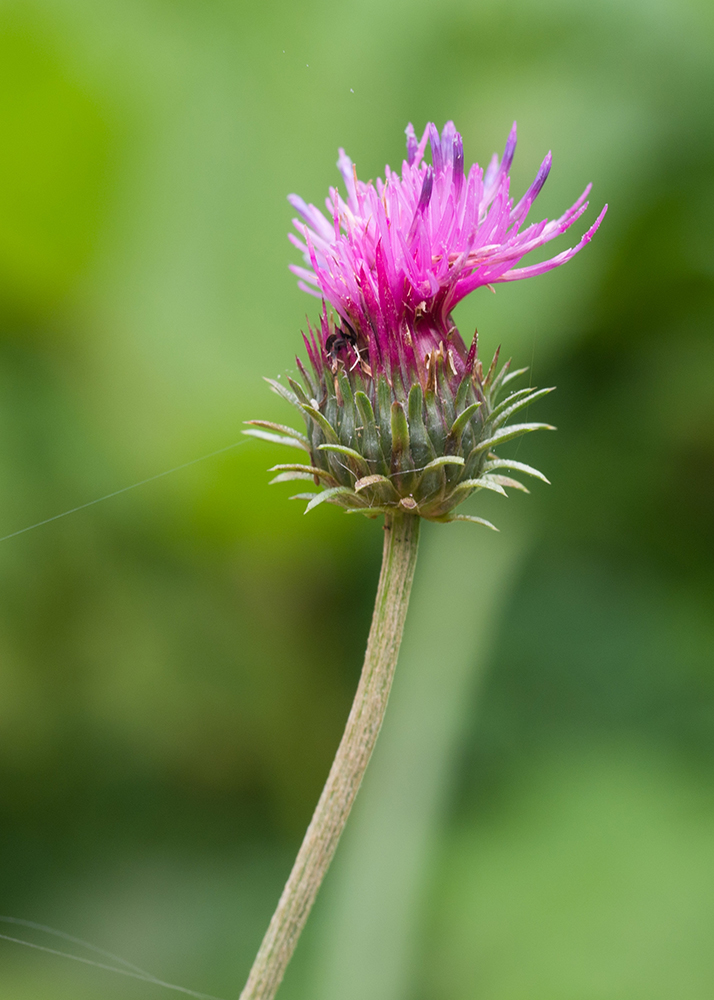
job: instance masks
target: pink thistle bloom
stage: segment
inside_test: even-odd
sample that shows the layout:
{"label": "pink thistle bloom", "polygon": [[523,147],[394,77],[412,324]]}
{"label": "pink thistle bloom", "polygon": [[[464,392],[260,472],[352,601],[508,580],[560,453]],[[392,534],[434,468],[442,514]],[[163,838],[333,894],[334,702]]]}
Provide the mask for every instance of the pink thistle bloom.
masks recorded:
{"label": "pink thistle bloom", "polygon": [[[307,267],[291,265],[302,289],[329,303],[344,323],[337,335],[341,361],[349,368],[358,364],[369,376],[400,371],[407,384],[416,377],[425,386],[430,355],[437,350],[449,356],[453,378],[462,378],[468,363],[467,349],[450,316],[455,305],[476,288],[538,275],[567,262],[590,241],[604,217],[607,205],[576,245],[540,263],[518,268],[523,257],[564,233],[586,211],[591,184],[561,217],[525,225],[528,214],[548,175],[552,157],[548,152],[531,186],[517,203],[510,196],[510,169],[516,145],[516,126],[514,122],[501,161],[495,154],[485,173],[476,163],[465,174],[462,138],[450,120],[441,133],[429,122],[419,142],[410,123],[407,128],[407,157],[400,175],[385,167],[385,180],[361,182],[349,157],[340,148],[338,165],[346,190],[346,201],[334,187],[326,201],[328,216],[295,194],[288,199],[300,217],[292,220],[302,239],[290,233],[290,241],[302,251]],[[329,360],[331,348],[326,341],[336,333],[323,314],[322,347]],[[431,166],[423,162],[427,143],[431,144]]]}

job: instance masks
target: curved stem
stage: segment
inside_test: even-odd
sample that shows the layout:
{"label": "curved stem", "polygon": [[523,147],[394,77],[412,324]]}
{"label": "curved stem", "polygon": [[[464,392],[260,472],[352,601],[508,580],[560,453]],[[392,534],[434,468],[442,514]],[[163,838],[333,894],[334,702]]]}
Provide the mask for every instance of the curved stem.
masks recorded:
{"label": "curved stem", "polygon": [[383,560],[375,606],[362,673],[347,724],[328,777],[292,870],[255,960],[240,1000],[270,1000],[274,998],[337,846],[375,745],[384,716],[402,637],[417,556],[420,518],[410,514],[395,514],[385,518]]}

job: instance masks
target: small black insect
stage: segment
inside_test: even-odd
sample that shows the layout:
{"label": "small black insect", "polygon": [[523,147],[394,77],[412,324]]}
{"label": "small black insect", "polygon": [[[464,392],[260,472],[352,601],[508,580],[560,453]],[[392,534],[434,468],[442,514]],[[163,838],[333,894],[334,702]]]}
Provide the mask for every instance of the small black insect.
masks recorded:
{"label": "small black insect", "polygon": [[344,326],[335,328],[335,332],[328,337],[325,343],[325,353],[334,374],[337,370],[340,351],[351,347],[356,357],[354,362],[359,364],[360,356],[357,346],[357,338],[356,334],[349,324],[343,320]]}

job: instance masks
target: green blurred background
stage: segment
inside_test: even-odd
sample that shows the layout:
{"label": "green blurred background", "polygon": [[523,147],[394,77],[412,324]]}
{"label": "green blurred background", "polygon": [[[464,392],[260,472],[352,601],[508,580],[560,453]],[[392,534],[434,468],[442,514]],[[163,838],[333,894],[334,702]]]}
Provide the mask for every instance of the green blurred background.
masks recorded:
{"label": "green blurred background", "polygon": [[[595,241],[567,267],[530,282],[477,293],[457,311],[465,335],[477,324],[486,355],[499,343],[542,384],[559,387],[532,415],[558,424],[558,433],[524,440],[518,456],[543,469],[555,485],[473,506],[502,527],[497,537],[468,525],[426,526],[411,617],[387,723],[355,816],[279,996],[294,1000],[710,1000],[714,986],[714,592],[714,8],[705,0],[512,0],[258,4],[209,0],[25,0],[0,6],[0,536],[235,442],[247,417],[290,418],[260,378],[291,369],[305,315],[317,311],[287,271],[290,190],[318,203],[336,178],[336,148],[343,144],[366,179],[402,162],[404,125],[455,119],[470,163],[501,150],[514,117],[521,137],[512,175],[519,195],[551,147],[555,164],[536,214],[559,214],[593,180],[593,202],[582,229],[607,199],[611,209]],[[379,567],[380,527],[323,507],[305,519],[285,486],[268,489],[265,469],[282,456],[254,441],[0,544],[0,911],[88,938],[173,982],[228,998],[237,997],[326,774],[356,684]],[[12,1000],[151,999],[168,992],[0,941],[0,997]]]}

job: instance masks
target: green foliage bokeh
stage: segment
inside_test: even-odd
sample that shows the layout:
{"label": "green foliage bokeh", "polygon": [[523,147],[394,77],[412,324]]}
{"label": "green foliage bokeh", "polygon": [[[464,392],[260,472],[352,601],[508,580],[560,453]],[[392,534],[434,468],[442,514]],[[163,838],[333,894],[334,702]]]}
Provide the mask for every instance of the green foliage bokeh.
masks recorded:
{"label": "green foliage bokeh", "polygon": [[[560,430],[520,447],[555,485],[509,501],[534,540],[500,621],[488,674],[457,755],[421,925],[418,968],[400,996],[420,1000],[705,1000],[711,991],[712,881],[714,698],[712,599],[714,591],[714,131],[712,127],[714,13],[704,0],[588,4],[571,0],[459,3],[247,4],[216,0],[32,0],[0,4],[0,535],[7,534],[238,441],[243,419],[290,417],[260,379],[292,369],[305,314],[316,310],[288,272],[289,191],[318,204],[336,178],[336,150],[344,145],[366,179],[402,162],[404,126],[455,119],[470,163],[501,149],[514,117],[521,135],[512,176],[518,197],[551,147],[554,168],[534,212],[557,215],[593,180],[588,225],[606,199],[611,209],[594,242],[565,268],[533,281],[477,293],[457,311],[465,335],[477,325],[485,354],[499,343],[542,384],[559,386],[537,412]],[[305,518],[282,486],[268,489],[265,468],[281,458],[252,441],[0,544],[0,910],[86,936],[172,980],[223,996],[236,996],[329,765],[358,674],[379,565],[380,530],[324,507]],[[2,944],[1,998],[154,997],[158,990]],[[309,940],[294,979],[285,984],[286,1000],[310,995]]]}

